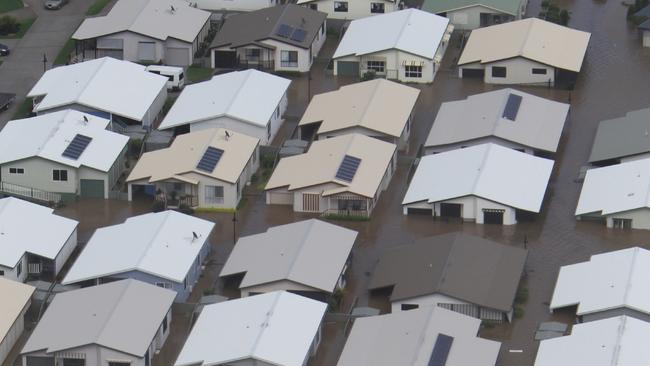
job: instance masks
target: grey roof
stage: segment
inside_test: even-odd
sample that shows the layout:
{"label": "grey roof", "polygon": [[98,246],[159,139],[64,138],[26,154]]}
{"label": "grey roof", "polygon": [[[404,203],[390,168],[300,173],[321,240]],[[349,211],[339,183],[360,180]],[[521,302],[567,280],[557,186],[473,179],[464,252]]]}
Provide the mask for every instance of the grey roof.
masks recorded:
{"label": "grey roof", "polygon": [[[469,96],[467,99],[442,103],[425,144],[426,147],[441,146],[493,136],[536,149],[551,152],[556,152],[569,109],[570,105],[542,98],[510,88],[493,91]],[[510,94],[521,96],[522,99],[514,121],[503,117],[503,113]]]}
{"label": "grey roof", "polygon": [[650,17],[650,5],[648,5],[635,13],[634,15],[638,17]]}
{"label": "grey roof", "polygon": [[645,22],[641,23],[638,27],[639,29],[650,30],[650,19],[647,19]]}
{"label": "grey roof", "polygon": [[267,232],[255,235],[240,238],[229,257],[220,275],[224,276],[245,273],[239,288],[244,288],[283,280],[287,280],[330,293],[334,290],[357,236],[357,232],[315,219],[311,219],[286,225],[272,227]]}
{"label": "grey roof", "polygon": [[485,307],[508,312],[511,309],[527,256],[526,250],[501,244],[482,238],[461,233],[452,233],[419,239],[412,244],[389,249],[383,254],[376,268],[369,287],[370,290],[394,286],[390,301],[397,301],[434,294],[441,294]]}
{"label": "grey roof", "polygon": [[22,353],[44,350],[48,353],[63,351],[85,345],[95,344],[139,357],[143,357],[171,306],[175,296],[175,292],[134,280],[129,279],[107,284],[57,294],[23,348]]}
{"label": "grey roof", "polygon": [[[293,4],[270,7],[251,12],[235,15],[227,18],[223,26],[219,31],[209,47],[213,48],[227,46],[235,48],[251,44],[256,44],[260,41],[270,39],[302,48],[309,48],[326,19],[328,14]],[[289,38],[280,37],[276,33],[282,23],[296,29],[302,29],[307,32],[302,41],[296,41]]]}
{"label": "grey roof", "polygon": [[624,117],[601,121],[596,134],[589,159],[590,163],[620,158],[650,152],[650,108],[628,112]]}

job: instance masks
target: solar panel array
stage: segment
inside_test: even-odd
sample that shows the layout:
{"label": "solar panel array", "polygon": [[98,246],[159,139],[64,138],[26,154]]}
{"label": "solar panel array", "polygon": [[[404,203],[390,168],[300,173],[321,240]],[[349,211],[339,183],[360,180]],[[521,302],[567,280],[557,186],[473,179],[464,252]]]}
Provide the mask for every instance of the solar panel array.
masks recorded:
{"label": "solar panel array", "polygon": [[343,160],[338,169],[336,174],[336,178],[343,181],[350,182],[352,181],[356,173],[361,161],[361,159],[347,155],[345,155]]}
{"label": "solar panel array", "polygon": [[435,344],[429,361],[428,366],[445,366],[448,358],[449,352],[451,348],[454,338],[450,336],[440,333],[438,336]]}
{"label": "solar panel array", "polygon": [[280,24],[276,32],[277,35],[284,38],[289,38],[292,34],[294,30],[294,28],[286,24]]}
{"label": "solar panel array", "polygon": [[93,138],[79,134],[77,134],[63,152],[62,156],[72,159],[77,160],[85,150]]}
{"label": "solar panel array", "polygon": [[296,28],[292,34],[290,39],[298,42],[302,42],[304,41],[307,34],[307,33],[305,30]]}
{"label": "solar panel array", "polygon": [[503,112],[503,117],[512,121],[515,121],[519,110],[522,99],[522,96],[513,94],[509,94],[507,102]]}
{"label": "solar panel array", "polygon": [[224,151],[220,149],[212,147],[208,147],[206,151],[197,165],[197,169],[207,172],[212,173],[219,161],[222,156]]}

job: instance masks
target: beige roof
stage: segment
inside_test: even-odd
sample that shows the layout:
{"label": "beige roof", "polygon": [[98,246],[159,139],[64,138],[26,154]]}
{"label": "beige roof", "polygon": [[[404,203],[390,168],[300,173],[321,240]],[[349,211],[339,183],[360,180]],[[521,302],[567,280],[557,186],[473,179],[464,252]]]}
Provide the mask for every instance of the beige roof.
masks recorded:
{"label": "beige roof", "polygon": [[323,121],[318,129],[319,134],[355,127],[362,127],[396,137],[400,136],[414,107],[420,93],[418,89],[383,79],[377,79],[341,87],[339,90],[314,96],[299,124],[300,126]]}
{"label": "beige roof", "polygon": [[0,343],[2,342],[20,314],[36,289],[34,287],[0,277],[0,299],[3,299],[0,302]]}
{"label": "beige roof", "polygon": [[459,65],[477,62],[486,63],[517,57],[522,57],[551,66],[575,72],[580,71],[587,48],[591,34],[587,32],[580,31],[535,18],[530,18],[522,20],[515,21],[473,30],[463,51],[458,62]]}
{"label": "beige roof", "polygon": [[[128,182],[149,178],[149,182],[155,182],[170,179],[176,179],[194,184],[199,183],[192,178],[182,176],[187,173],[197,173],[228,182],[235,183],[257,147],[259,140],[240,133],[228,131],[222,128],[208,129],[177,136],[169,148],[145,153],[140,159],[127,179]],[[196,169],[197,165],[208,147],[213,147],[224,151],[213,172],[209,173]],[[225,136],[227,131],[230,137]]]}
{"label": "beige roof", "polygon": [[[396,149],[396,145],[356,133],[313,142],[307,153],[295,156],[283,158],[279,163],[266,186],[267,190],[286,186],[290,190],[334,182],[338,187],[324,190],[321,195],[326,196],[347,192],[373,198],[391,161]],[[340,180],[335,177],[341,163],[346,155],[359,158],[361,162],[351,182],[347,182]]]}

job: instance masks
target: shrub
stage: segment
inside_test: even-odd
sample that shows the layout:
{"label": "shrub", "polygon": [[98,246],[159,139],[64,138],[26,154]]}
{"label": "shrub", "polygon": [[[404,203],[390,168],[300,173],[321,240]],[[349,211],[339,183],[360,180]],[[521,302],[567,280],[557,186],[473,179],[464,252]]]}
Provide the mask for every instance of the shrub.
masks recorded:
{"label": "shrub", "polygon": [[522,286],[517,290],[517,292],[514,299],[515,303],[520,304],[525,303],[528,299],[529,293],[527,288]]}
{"label": "shrub", "polygon": [[20,25],[16,18],[6,15],[1,17],[0,18],[0,35],[4,35],[13,34],[18,32],[20,28]]}
{"label": "shrub", "polygon": [[153,203],[152,208],[152,212],[161,212],[165,210],[165,205],[163,201],[155,200]]}
{"label": "shrub", "polygon": [[366,81],[375,79],[376,75],[376,73],[374,70],[370,70],[366,72],[365,72],[361,78],[361,81]]}
{"label": "shrub", "polygon": [[181,204],[179,207],[178,211],[185,214],[189,215],[193,215],[194,213],[194,209],[192,209],[189,205],[185,204]]}

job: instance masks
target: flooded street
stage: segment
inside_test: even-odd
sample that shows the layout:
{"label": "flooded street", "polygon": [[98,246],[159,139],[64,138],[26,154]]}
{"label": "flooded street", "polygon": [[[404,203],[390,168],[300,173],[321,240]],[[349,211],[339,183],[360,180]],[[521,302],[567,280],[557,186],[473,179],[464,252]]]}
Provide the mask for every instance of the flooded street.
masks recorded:
{"label": "flooded street", "polygon": [[[586,260],[591,254],[638,245],[650,248],[650,231],[636,230],[612,230],[594,222],[577,222],[573,216],[581,186],[574,181],[581,166],[585,165],[598,123],[602,120],[624,115],[627,111],[650,107],[650,48],[643,49],[636,30],[625,21],[626,8],[618,1],[567,0],[555,2],[571,11],[570,27],[593,33],[585,63],[574,91],[532,87],[517,88],[545,98],[571,103],[572,107],[564,131],[542,213],[532,222],[507,227],[438,221],[425,216],[402,216],[401,202],[407,188],[407,176],[416,152],[425,139],[441,103],[464,98],[469,95],[500,88],[475,80],[460,80],[453,65],[460,51],[457,43],[450,46],[433,85],[414,86],[422,90],[416,110],[409,153],[399,157],[399,165],[388,190],[384,192],[369,222],[337,221],[333,223],[359,231],[359,237],[355,245],[341,312],[348,312],[352,306],[374,306],[385,312],[388,308],[388,297],[377,294],[371,297],[366,289],[376,263],[383,249],[409,243],[417,238],[455,231],[462,231],[514,246],[526,247],[529,251],[524,282],[530,293],[522,317],[510,324],[483,329],[482,336],[503,342],[498,366],[533,366],[538,344],[533,337],[539,323],[553,319],[567,323],[573,319],[565,314],[550,315],[548,306],[560,266]],[[272,226],[288,223],[315,216],[293,213],[288,206],[266,206],[262,192],[250,188],[246,204],[237,214],[235,225],[232,214],[196,214],[217,223],[212,239],[213,251],[206,269],[190,300],[194,304],[203,294],[214,293],[234,298],[239,292],[227,287],[218,279],[218,275],[233,246],[234,237],[259,233]],[[59,210],[62,215],[80,220],[79,241],[85,243],[97,227],[120,223],[130,216],[150,211],[151,204],[86,200]],[[338,39],[332,35],[320,55],[322,59],[312,69],[312,76],[295,77],[289,94],[288,125],[284,129],[289,135],[306,106],[310,95],[332,90],[357,80],[338,79],[325,73],[326,58],[333,53]],[[190,329],[193,304],[176,306],[171,335],[162,351],[153,361],[156,366],[172,365]],[[345,322],[326,322],[323,342],[316,356],[309,361],[311,366],[335,366],[345,341]],[[527,16],[537,15],[541,0],[531,0]]]}

